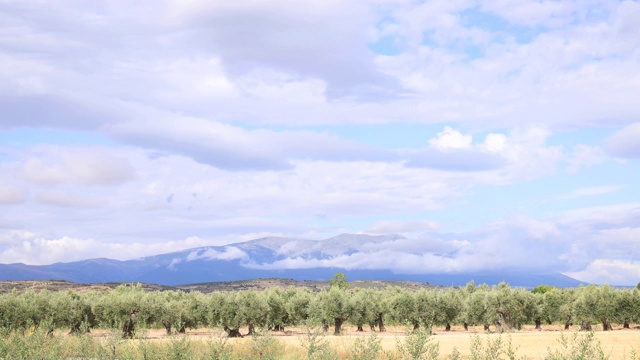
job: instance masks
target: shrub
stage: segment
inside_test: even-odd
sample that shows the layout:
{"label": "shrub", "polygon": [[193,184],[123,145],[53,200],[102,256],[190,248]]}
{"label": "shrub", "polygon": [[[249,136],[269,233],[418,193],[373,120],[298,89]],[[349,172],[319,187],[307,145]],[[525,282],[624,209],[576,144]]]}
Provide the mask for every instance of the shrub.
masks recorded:
{"label": "shrub", "polygon": [[251,336],[251,341],[248,347],[248,357],[252,359],[271,360],[279,359],[284,347],[282,343],[269,334],[269,332],[265,330],[255,331]]}
{"label": "shrub", "polygon": [[610,358],[604,352],[599,341],[595,339],[595,335],[592,331],[583,335],[576,333],[570,338],[569,338],[562,334],[560,340],[558,340],[561,348],[554,351],[549,350],[546,359],[553,360],[606,360]]}
{"label": "shrub", "polygon": [[233,345],[228,344],[228,337],[226,335],[210,336],[207,342],[207,359],[212,360],[229,360],[233,358]]}
{"label": "shrub", "polygon": [[491,360],[502,359],[517,360],[518,358],[516,354],[517,349],[513,347],[510,334],[506,343],[503,342],[502,336],[499,336],[492,340],[488,335],[486,338],[487,340],[485,344],[480,336],[476,334],[472,339],[470,349],[471,356],[470,357],[471,360]]}
{"label": "shrub", "polygon": [[357,337],[349,350],[349,354],[351,359],[358,360],[374,360],[378,357],[382,350],[381,339],[378,338],[374,332],[368,338],[361,337]]}
{"label": "shrub", "polygon": [[308,360],[323,360],[336,359],[338,358],[329,347],[329,344],[326,339],[326,333],[321,328],[310,325],[306,325],[304,334],[300,339],[301,346],[306,349]]}
{"label": "shrub", "polygon": [[407,335],[405,338],[404,342],[397,340],[396,347],[398,354],[401,359],[422,360],[434,360],[438,358],[439,352],[439,344],[436,342],[432,342],[430,337],[431,329],[425,329],[421,328],[411,331],[409,326],[406,331]]}

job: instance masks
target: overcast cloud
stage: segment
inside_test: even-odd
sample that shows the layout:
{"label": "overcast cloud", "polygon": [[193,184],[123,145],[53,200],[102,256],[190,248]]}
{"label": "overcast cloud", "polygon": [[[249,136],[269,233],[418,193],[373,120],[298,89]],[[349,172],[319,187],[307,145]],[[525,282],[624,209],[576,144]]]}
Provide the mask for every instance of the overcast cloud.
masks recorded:
{"label": "overcast cloud", "polygon": [[[6,1],[0,2],[0,263],[43,264],[94,257],[131,258],[199,246],[231,244],[268,235],[321,240],[341,233],[402,234],[409,239],[374,245],[363,254],[323,260],[328,265],[364,268],[386,263],[395,271],[477,271],[515,265],[531,271],[562,272],[586,281],[636,285],[640,276],[640,213],[640,21],[640,4],[636,1],[418,1],[408,0],[306,1]],[[293,257],[271,267],[306,267],[318,265]],[[193,256],[239,259],[243,253],[231,251]]]}

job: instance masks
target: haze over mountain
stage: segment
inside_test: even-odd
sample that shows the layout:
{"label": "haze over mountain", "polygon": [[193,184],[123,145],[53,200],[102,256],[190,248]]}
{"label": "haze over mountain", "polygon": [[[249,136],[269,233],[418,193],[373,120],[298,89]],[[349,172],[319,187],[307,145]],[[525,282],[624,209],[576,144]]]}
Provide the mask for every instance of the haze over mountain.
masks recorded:
{"label": "haze over mountain", "polygon": [[172,285],[206,282],[231,281],[275,277],[299,280],[328,280],[336,271],[345,272],[349,280],[405,280],[426,282],[437,285],[463,285],[472,280],[478,283],[495,284],[505,280],[513,286],[533,287],[542,284],[556,285],[560,287],[577,286],[580,282],[567,276],[556,273],[531,273],[515,269],[504,269],[500,271],[471,273],[453,272],[431,273],[419,267],[411,268],[400,268],[397,263],[383,263],[378,260],[377,252],[396,252],[397,260],[412,263],[411,258],[425,258],[429,251],[408,252],[396,250],[411,240],[399,235],[365,235],[344,234],[321,241],[276,237],[269,237],[223,246],[209,246],[123,261],[102,258],[66,263],[36,266],[20,264],[0,264],[0,280],[33,280],[52,279],[79,282],[117,282],[130,281]]}

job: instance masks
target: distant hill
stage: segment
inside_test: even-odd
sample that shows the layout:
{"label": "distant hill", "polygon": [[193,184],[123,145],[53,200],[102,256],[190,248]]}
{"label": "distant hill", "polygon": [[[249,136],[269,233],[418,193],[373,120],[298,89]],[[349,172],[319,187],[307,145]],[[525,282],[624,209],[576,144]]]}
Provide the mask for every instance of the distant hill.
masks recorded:
{"label": "distant hill", "polygon": [[365,258],[372,249],[382,249],[407,239],[399,235],[386,235],[380,236],[343,234],[326,240],[312,240],[270,237],[223,246],[201,247],[125,261],[102,258],[48,265],[0,264],[0,280],[64,280],[79,283],[137,282],[170,286],[201,283],[237,281],[264,278],[276,278],[297,280],[326,281],[337,272],[344,272],[349,280],[412,281],[444,286],[461,286],[472,280],[476,283],[496,284],[504,280],[512,286],[532,288],[543,283],[560,287],[576,287],[582,282],[558,273],[531,273],[510,269],[493,272],[444,274],[404,274],[385,269],[383,263],[376,269],[343,268],[331,265],[335,259],[358,255]]}
{"label": "distant hill", "polygon": [[[329,281],[298,281],[290,279],[268,278],[236,281],[202,283],[171,286],[143,283],[139,283],[145,291],[167,291],[180,290],[188,292],[195,291],[206,293],[218,291],[263,290],[271,288],[277,288],[286,289],[290,287],[306,288],[316,292],[329,287]],[[17,281],[0,281],[0,294],[7,293],[14,290],[21,292],[29,290],[38,291],[45,290],[54,292],[70,290],[78,292],[87,291],[108,291],[122,285],[129,285],[134,284],[129,282],[87,283],[78,283],[61,280],[19,280]],[[420,282],[400,281],[357,280],[349,282],[349,288],[369,288],[382,290],[390,286],[395,286],[410,289],[433,288],[438,286]]]}

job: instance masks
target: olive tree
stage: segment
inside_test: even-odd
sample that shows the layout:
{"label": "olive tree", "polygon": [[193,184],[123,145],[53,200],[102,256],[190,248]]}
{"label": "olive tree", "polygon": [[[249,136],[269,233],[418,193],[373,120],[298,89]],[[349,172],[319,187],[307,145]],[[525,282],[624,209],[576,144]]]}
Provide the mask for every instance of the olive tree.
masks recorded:
{"label": "olive tree", "polygon": [[333,287],[321,293],[321,301],[323,314],[325,319],[332,319],[334,322],[334,335],[340,335],[342,324],[351,316],[350,297],[351,293],[340,287]]}
{"label": "olive tree", "polygon": [[434,324],[445,326],[445,331],[451,331],[451,324],[455,322],[459,317],[463,307],[462,296],[461,292],[453,288],[449,288],[445,290],[434,291],[434,295],[433,304],[435,309]]}

